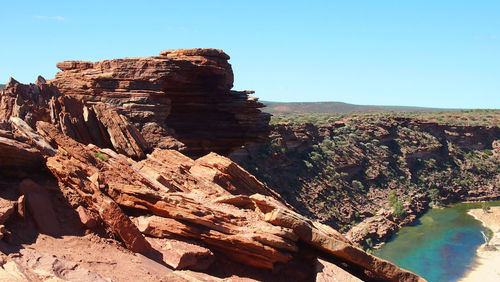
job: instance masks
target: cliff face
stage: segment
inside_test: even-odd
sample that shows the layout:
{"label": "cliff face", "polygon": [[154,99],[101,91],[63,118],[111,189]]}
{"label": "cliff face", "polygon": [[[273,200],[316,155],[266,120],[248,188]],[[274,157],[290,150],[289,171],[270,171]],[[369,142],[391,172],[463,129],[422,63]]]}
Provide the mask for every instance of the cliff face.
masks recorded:
{"label": "cliff face", "polygon": [[[270,144],[251,148],[239,162],[261,180],[279,193],[302,213],[331,225],[344,232],[351,230],[347,235],[350,239],[367,247],[366,239],[370,238],[370,244],[386,240],[401,226],[411,222],[431,205],[469,200],[481,200],[496,199],[500,197],[500,161],[498,149],[500,130],[498,126],[475,126],[453,125],[442,122],[435,122],[425,119],[391,115],[382,117],[366,115],[366,116],[347,118],[317,125],[310,124],[278,124],[273,127]],[[485,119],[489,114],[498,116],[498,112],[482,114]]]}
{"label": "cliff face", "polygon": [[[260,140],[266,129],[268,116],[259,113],[260,104],[243,93],[231,92],[232,76],[226,55],[220,51],[208,49],[163,52],[160,57],[114,60],[97,63],[67,62],[58,65],[63,70],[51,84],[40,77],[35,84],[24,85],[12,80],[0,93],[0,233],[0,280],[16,281],[68,280],[75,281],[323,281],[342,280],[423,281],[420,277],[391,263],[368,254],[331,227],[309,219],[300,214],[276,193],[230,159],[213,152],[195,160],[178,151],[163,148],[179,147],[174,139],[166,140],[168,128],[172,123],[186,145],[185,151],[193,155],[217,148],[226,152],[245,143]],[[209,136],[212,126],[217,127],[214,137]],[[185,132],[175,126],[187,127],[192,132]]]}
{"label": "cliff face", "polygon": [[186,50],[168,50],[155,57],[116,59],[93,63],[89,62],[69,61],[56,64],[62,70],[51,82],[64,94],[92,104],[99,102],[111,105],[121,114],[126,115],[142,134],[151,147],[178,148],[179,146],[172,138],[176,138],[185,144],[184,153],[193,156],[200,156],[210,152],[226,154],[245,144],[266,140],[269,131],[268,124],[270,115],[263,113],[258,109],[264,106],[245,92],[231,91],[233,84],[233,74],[231,66],[228,62],[229,56],[220,50],[210,49],[188,49]]}

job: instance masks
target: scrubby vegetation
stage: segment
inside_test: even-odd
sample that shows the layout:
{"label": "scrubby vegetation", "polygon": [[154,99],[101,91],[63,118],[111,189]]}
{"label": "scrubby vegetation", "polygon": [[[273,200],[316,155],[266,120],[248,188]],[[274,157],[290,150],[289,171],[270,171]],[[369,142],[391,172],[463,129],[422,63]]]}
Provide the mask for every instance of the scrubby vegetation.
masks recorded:
{"label": "scrubby vegetation", "polygon": [[414,111],[423,112],[433,112],[442,111],[445,109],[415,107],[399,106],[385,106],[363,105],[358,105],[339,102],[277,102],[263,101],[266,106],[265,111],[274,114],[310,114],[321,113],[330,114],[343,113],[366,112],[410,112]]}
{"label": "scrubby vegetation", "polygon": [[273,116],[273,130],[270,143],[260,147],[246,159],[241,162],[243,166],[282,195],[302,212],[344,231],[365,218],[375,215],[381,209],[392,209],[395,217],[403,221],[411,212],[412,199],[418,197],[427,199],[433,205],[494,195],[499,190],[500,164],[498,149],[495,153],[492,147],[493,140],[500,139],[500,110],[478,110],[470,111],[402,114],[388,113],[341,115],[322,114]]}
{"label": "scrubby vegetation", "polygon": [[271,124],[275,125],[284,122],[292,124],[310,123],[317,125],[334,122],[348,117],[353,118],[367,118],[374,119],[388,117],[396,117],[394,116],[425,120],[442,124],[466,126],[500,126],[500,110],[487,109],[483,110],[465,110],[449,111],[427,112],[370,112],[348,113],[324,113],[302,114],[274,114],[271,120]]}

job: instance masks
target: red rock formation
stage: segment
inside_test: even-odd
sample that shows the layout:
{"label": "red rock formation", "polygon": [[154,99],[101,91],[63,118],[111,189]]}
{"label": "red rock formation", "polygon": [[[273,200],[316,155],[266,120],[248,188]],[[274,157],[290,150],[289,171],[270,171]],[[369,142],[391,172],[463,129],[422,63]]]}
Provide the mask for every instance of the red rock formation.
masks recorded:
{"label": "red rock formation", "polygon": [[316,282],[328,282],[332,281],[353,282],[361,282],[362,280],[356,277],[354,277],[347,272],[341,268],[325,260],[318,258],[316,264],[316,271],[318,272],[316,278]]}
{"label": "red rock formation", "polygon": [[52,97],[58,97],[60,94],[56,87],[47,84],[43,77],[39,76],[35,84],[30,84],[28,85],[22,84],[11,78],[5,89],[0,90],[0,121],[6,122],[12,117],[17,117],[27,122],[30,126],[34,127],[35,123],[40,120],[46,121],[50,121],[49,110],[49,102]]}
{"label": "red rock formation", "polygon": [[[80,195],[80,198],[67,198],[76,207],[82,205],[98,215],[105,225],[133,251],[148,252],[150,244],[145,240],[144,235],[157,238],[179,238],[196,241],[217,253],[221,253],[235,261],[255,268],[274,269],[277,264],[286,265],[300,258],[303,247],[328,256],[333,256],[354,266],[356,275],[363,277],[382,278],[393,280],[418,280],[417,276],[390,263],[370,255],[355,247],[337,231],[325,225],[311,221],[289,209],[269,189],[227,158],[213,154],[194,161],[180,154],[158,149],[146,159],[139,163],[106,149],[81,144],[60,133],[55,126],[39,121],[37,129],[50,143],[57,144],[58,154],[47,159],[47,166],[59,181],[62,190],[69,190],[65,195]],[[199,165],[209,169],[211,177],[190,172]],[[144,214],[130,221],[124,210]],[[169,155],[173,157],[163,165],[154,161]],[[180,159],[185,159],[183,163],[176,162]],[[165,253],[164,247],[157,250]],[[161,182],[173,184],[167,186]],[[98,153],[106,156],[97,157]]]}
{"label": "red rock formation", "polygon": [[27,144],[8,138],[0,137],[0,160],[5,160],[0,162],[0,170],[5,176],[5,174],[21,176],[38,169],[42,166],[42,157],[39,150]]}
{"label": "red rock formation", "polygon": [[20,195],[21,193],[24,197],[29,211],[33,217],[38,228],[42,233],[54,236],[59,236],[60,232],[60,227],[53,207],[48,192],[36,183],[29,179],[26,179],[19,184]]}
{"label": "red rock formation", "polygon": [[[131,250],[151,255],[152,247],[160,254],[163,261],[175,268],[206,269],[214,259],[221,255],[252,269],[268,269],[284,277],[301,277],[306,280],[336,277],[358,277],[362,279],[384,278],[394,281],[417,281],[419,277],[388,262],[374,257],[355,247],[338,232],[327,226],[309,220],[286,207],[279,197],[243,169],[228,159],[213,153],[194,161],[176,151],[157,149],[144,160],[137,162],[109,149],[101,149],[94,145],[84,145],[67,136],[56,125],[39,121],[36,132],[28,132],[39,144],[43,138],[47,144],[52,144],[55,154],[46,154],[48,168],[58,180],[63,196],[77,212],[77,216],[89,229],[104,225]],[[25,198],[18,201],[23,205],[21,215],[26,218],[25,207],[41,232],[56,235],[60,232],[59,220],[47,191],[31,181],[22,181],[19,189]],[[166,245],[172,239],[187,241],[174,251]],[[326,258],[321,264],[329,268],[317,274],[317,256]],[[346,270],[335,273],[329,270],[339,268]],[[202,247],[190,246],[193,241]],[[90,224],[93,218],[97,223]],[[302,266],[297,268],[298,260]]]}
{"label": "red rock formation", "polygon": [[[140,279],[147,280],[192,281],[198,279],[209,281],[252,281],[235,275],[247,276],[255,279],[319,281],[341,279],[364,280],[421,281],[421,277],[364,252],[331,227],[309,220],[289,207],[281,197],[231,160],[215,153],[194,160],[178,151],[164,149],[180,145],[170,136],[167,125],[177,130],[189,153],[195,155],[212,150],[226,153],[247,142],[259,140],[266,134],[268,117],[257,109],[262,105],[244,93],[230,92],[233,78],[227,55],[220,51],[211,49],[163,51],[159,57],[115,60],[96,63],[80,62],[65,62],[58,65],[63,71],[52,82],[62,89],[63,95],[40,78],[36,85],[23,85],[12,81],[0,94],[0,112],[2,119],[0,137],[0,168],[18,169],[23,165],[33,165],[41,169],[39,181],[54,181],[49,185],[40,185],[17,174],[15,189],[1,190],[3,220],[7,227],[0,225],[0,237],[16,246],[0,243],[0,252],[19,254],[1,258],[7,267],[0,268],[0,278],[38,281],[42,279],[52,279],[108,281],[107,276],[115,274],[95,266],[95,261],[88,261],[85,257],[95,258],[96,248],[124,257],[124,261],[141,261],[140,266],[149,276]],[[95,237],[87,238],[85,252],[80,248],[70,254],[57,244],[76,246],[58,235],[77,234],[81,240],[84,230],[86,234],[94,232],[106,238],[117,238],[129,250],[146,255],[134,257],[121,255]],[[158,278],[158,266],[152,267],[146,256],[176,269],[190,269],[190,271],[163,271],[163,278]],[[25,236],[38,238],[35,248],[18,248]],[[138,279],[130,268],[122,279]],[[1,162],[12,156],[15,161],[2,168]],[[113,261],[109,254],[102,254],[107,261]],[[157,146],[149,155],[150,145]],[[74,261],[87,262],[84,267]]]}
{"label": "red rock formation", "polygon": [[51,83],[59,88],[62,93],[90,103],[102,102],[108,105],[114,105],[118,111],[128,117],[139,130],[152,147],[169,148],[179,148],[179,143],[172,139],[173,129],[181,142],[187,146],[186,154],[198,156],[211,152],[225,154],[249,142],[261,141],[267,139],[269,115],[258,110],[264,106],[246,92],[231,91],[233,84],[233,75],[231,66],[228,62],[229,56],[220,50],[210,49],[164,50],[159,56],[143,58],[131,58],[108,60],[96,63],[75,61],[62,62],[56,65],[62,70]]}
{"label": "red rock formation", "polygon": [[162,260],[174,269],[178,270],[181,269],[190,269],[200,271],[207,270],[214,260],[214,255],[209,249],[193,244],[177,240],[152,238],[147,238],[151,245],[162,254]]}
{"label": "red rock formation", "polygon": [[[87,105],[81,101],[68,96],[62,96],[54,86],[46,84],[43,78],[39,77],[36,84],[24,85],[12,79],[4,90],[0,90],[0,121],[3,121],[3,127],[7,129],[14,127],[17,133],[28,139],[39,148],[45,151],[51,151],[50,144],[41,144],[45,141],[37,137],[33,130],[37,121],[45,121],[56,125],[66,135],[84,144],[94,144],[103,148],[113,148],[118,152],[137,159],[145,158],[145,152],[149,150],[149,146],[137,129],[130,123],[127,117],[119,114],[108,106],[100,102],[92,105]],[[11,133],[8,137],[13,138]],[[10,132],[5,131],[4,135]]]}

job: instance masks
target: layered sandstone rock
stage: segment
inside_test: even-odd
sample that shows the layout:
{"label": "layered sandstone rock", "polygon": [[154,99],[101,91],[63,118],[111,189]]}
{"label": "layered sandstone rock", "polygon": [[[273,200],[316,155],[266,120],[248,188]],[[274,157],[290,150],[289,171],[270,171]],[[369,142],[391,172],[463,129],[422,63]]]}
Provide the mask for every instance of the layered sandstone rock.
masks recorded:
{"label": "layered sandstone rock", "polygon": [[[221,51],[209,49],[163,51],[158,57],[114,60],[96,63],[80,62],[65,62],[58,65],[62,70],[50,86],[40,77],[36,84],[25,85],[12,81],[0,94],[0,168],[20,171],[22,166],[39,168],[35,181],[14,173],[14,179],[0,178],[2,211],[0,252],[13,254],[1,259],[0,278],[39,281],[43,280],[152,281],[214,281],[299,280],[303,281],[362,280],[419,281],[421,277],[362,251],[334,229],[300,215],[276,193],[229,159],[214,152],[194,160],[178,151],[165,148],[181,148],[180,143],[173,138],[169,127],[176,129],[179,137],[187,146],[186,152],[194,156],[211,151],[227,153],[247,142],[257,141],[266,136],[268,116],[258,110],[262,105],[245,93],[230,91],[233,79],[228,56]],[[4,166],[9,157],[15,160]],[[62,95],[53,85],[62,89]]]}
{"label": "layered sandstone rock", "polygon": [[[386,261],[374,257],[355,247],[339,233],[330,227],[309,220],[286,207],[279,197],[237,165],[226,158],[212,154],[194,161],[176,152],[158,149],[145,160],[138,162],[109,150],[79,143],[64,135],[55,126],[39,121],[36,128],[50,143],[57,144],[58,154],[47,159],[47,166],[56,177],[65,195],[79,195],[79,197],[68,197],[70,204],[76,207],[82,206],[98,216],[103,223],[133,251],[147,253],[151,250],[150,237],[161,239],[172,238],[195,241],[216,253],[223,254],[232,260],[254,268],[275,269],[277,265],[285,265],[284,269],[292,269],[294,260],[309,260],[301,254],[306,250],[337,258],[352,266],[351,273],[364,279],[381,278],[396,281],[408,280],[415,281],[419,277]],[[209,174],[191,173],[198,165],[210,170]],[[173,265],[179,264],[181,259],[175,253],[173,258],[164,261]],[[126,212],[143,215],[131,219]],[[168,254],[167,250],[161,246],[157,251]],[[314,264],[311,260],[309,272],[313,273]],[[162,158],[166,158],[165,165],[157,160]]]}
{"label": "layered sandstone rock", "polygon": [[38,120],[50,121],[49,108],[49,103],[52,97],[58,97],[60,94],[56,87],[47,84],[43,77],[39,76],[35,84],[30,84],[26,85],[18,82],[12,78],[10,80],[5,89],[0,90],[0,120],[4,123],[8,121],[11,117],[17,117],[27,122],[32,128]]}
{"label": "layered sandstone rock", "polygon": [[34,147],[16,140],[8,138],[0,137],[0,160],[5,160],[0,162],[0,171],[5,175],[14,175],[21,176],[38,169],[42,166],[43,159],[39,150]]}
{"label": "layered sandstone rock", "polygon": [[[355,247],[339,233],[330,227],[311,221],[288,208],[281,198],[239,166],[228,159],[213,153],[194,161],[176,151],[157,149],[145,159],[138,162],[114,151],[100,148],[92,144],[86,145],[71,138],[57,125],[38,120],[36,133],[24,128],[40,147],[41,139],[55,151],[41,150],[46,158],[46,166],[58,181],[61,194],[83,226],[96,230],[103,228],[122,241],[128,249],[154,257],[160,254],[159,260],[173,268],[199,270],[216,273],[221,258],[228,259],[250,271],[268,271],[277,277],[300,278],[301,280],[358,278],[363,279],[386,279],[394,281],[418,281],[419,277],[388,262],[374,257]],[[19,185],[18,214],[25,219],[32,218],[39,232],[55,236],[63,232],[62,218],[58,213],[62,207],[54,206],[53,193],[30,180],[24,180]],[[18,260],[21,265],[36,274],[36,267],[23,260]],[[203,275],[195,272],[182,272],[185,279]],[[321,255],[321,264],[325,269],[318,269],[318,259]]]}
{"label": "layered sandstone rock", "polygon": [[[25,85],[11,79],[6,89],[0,90],[0,127],[4,128],[0,133],[3,137],[2,146],[19,146],[4,138],[16,138],[10,131],[11,130],[25,138],[45,152],[53,150],[49,144],[43,144],[44,140],[37,137],[33,130],[37,121],[49,122],[57,126],[66,135],[84,144],[94,144],[103,148],[112,148],[118,152],[137,159],[144,158],[149,146],[137,129],[131,124],[127,117],[119,114],[111,107],[100,102],[90,105],[72,97],[61,95],[57,88],[46,83],[45,79],[38,77],[36,84]],[[13,158],[20,160],[29,157],[21,152]]]}
{"label": "layered sandstone rock", "polygon": [[231,91],[233,84],[233,72],[228,62],[229,56],[220,50],[210,49],[164,50],[159,56],[142,58],[131,58],[108,60],[96,63],[75,61],[62,62],[56,65],[62,70],[51,83],[59,88],[62,93],[90,103],[102,102],[115,107],[118,112],[127,116],[143,135],[151,147],[176,148],[182,146],[171,136],[175,136],[187,146],[186,153],[193,156],[198,156],[211,152],[226,154],[247,143],[265,140],[267,138],[269,116],[258,109],[264,106],[246,92]]}

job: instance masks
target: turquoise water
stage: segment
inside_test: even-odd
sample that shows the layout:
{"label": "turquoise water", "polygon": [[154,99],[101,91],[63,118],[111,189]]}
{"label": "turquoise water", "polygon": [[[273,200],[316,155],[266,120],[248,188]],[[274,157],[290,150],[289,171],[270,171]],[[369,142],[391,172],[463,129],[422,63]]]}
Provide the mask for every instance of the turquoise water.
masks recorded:
{"label": "turquoise water", "polygon": [[[468,209],[481,208],[481,203],[464,203],[451,205],[443,209],[434,209],[429,211],[418,220],[414,226],[403,227],[391,241],[375,251],[375,255],[390,261],[423,277],[429,281],[455,281],[464,276],[467,271],[474,267],[474,261],[476,250],[484,241],[480,232],[484,229],[479,221],[467,214]],[[500,206],[500,201],[487,203],[491,206]]]}

